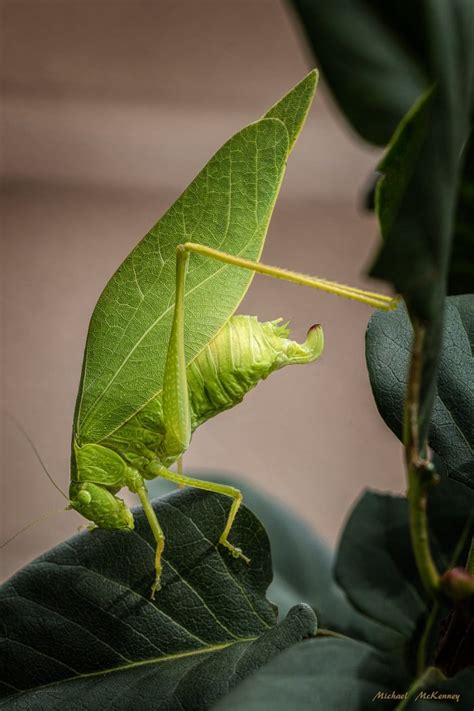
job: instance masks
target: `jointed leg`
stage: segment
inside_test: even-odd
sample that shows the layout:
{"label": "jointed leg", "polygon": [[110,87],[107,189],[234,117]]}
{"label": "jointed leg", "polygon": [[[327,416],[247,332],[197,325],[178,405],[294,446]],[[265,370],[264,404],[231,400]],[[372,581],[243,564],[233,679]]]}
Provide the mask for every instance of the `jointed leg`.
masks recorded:
{"label": "jointed leg", "polygon": [[[182,475],[183,473],[183,456],[180,456],[177,461],[176,466],[176,471],[178,475]],[[178,488],[183,488],[185,484],[179,483],[178,484]]]}
{"label": "jointed leg", "polygon": [[242,493],[237,489],[230,486],[201,480],[188,477],[178,473],[171,472],[164,467],[160,467],[156,474],[176,483],[180,486],[189,486],[225,495],[233,499],[224,530],[220,536],[219,543],[229,550],[235,558],[242,558],[246,563],[250,563],[250,559],[242,553],[241,549],[235,546],[228,541],[228,537],[242,500]]}
{"label": "jointed leg", "polygon": [[365,303],[376,308],[390,310],[396,307],[398,299],[294,272],[271,266],[219,251],[204,245],[188,242],[177,246],[176,253],[176,296],[174,313],[164,374],[163,393],[163,414],[166,431],[164,446],[167,456],[174,458],[180,457],[188,448],[191,436],[191,421],[186,373],[186,366],[184,344],[184,309],[186,276],[190,254],[194,253],[209,257],[218,261],[263,274],[321,290]]}
{"label": "jointed leg", "polygon": [[[191,424],[184,344],[184,308],[186,276],[190,254],[195,253],[212,258],[227,264],[325,291],[359,301],[379,309],[390,310],[396,307],[398,300],[387,296],[339,284],[255,262],[238,256],[227,254],[204,245],[188,242],[177,247],[176,254],[176,300],[164,375],[163,392],[163,417],[166,431],[164,446],[166,453],[171,459],[180,457],[188,448],[191,436]],[[232,497],[233,501],[225,527],[219,542],[230,550],[234,556],[248,560],[239,549],[229,543],[228,536],[242,499],[240,492],[233,487],[197,480],[183,476],[181,472],[173,473],[160,465],[154,473],[175,482],[180,486],[192,486]],[[158,542],[157,557],[157,579],[155,590],[159,584],[159,559],[164,543],[163,535],[156,520],[159,532],[154,534]]]}
{"label": "jointed leg", "polygon": [[155,565],[155,580],[151,590],[151,599],[155,599],[155,593],[161,589],[161,585],[160,581],[162,569],[161,558],[165,545],[165,537],[152,506],[148,497],[148,493],[144,484],[136,489],[136,491],[142,504],[143,508],[156,542]]}
{"label": "jointed leg", "polygon": [[358,301],[382,310],[393,310],[400,300],[396,297],[391,297],[375,292],[368,291],[319,278],[264,264],[223,252],[201,244],[188,242],[179,246],[177,252],[177,259],[185,259],[184,254],[194,253],[209,257],[221,262],[243,268],[265,275],[317,289]]}

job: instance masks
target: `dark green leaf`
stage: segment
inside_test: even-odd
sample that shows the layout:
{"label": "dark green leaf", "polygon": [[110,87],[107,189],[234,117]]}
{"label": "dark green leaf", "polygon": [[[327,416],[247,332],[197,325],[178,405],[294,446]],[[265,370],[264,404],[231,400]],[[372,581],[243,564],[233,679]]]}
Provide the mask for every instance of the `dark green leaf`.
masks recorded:
{"label": "dark green leaf", "polygon": [[[240,489],[243,494],[245,503],[261,520],[269,537],[271,545],[274,577],[267,596],[277,604],[283,616],[294,605],[302,601],[309,603],[317,613],[319,626],[332,629],[369,642],[383,649],[396,647],[400,640],[400,635],[366,614],[359,611],[351,603],[347,594],[335,580],[333,572],[334,556],[317,537],[293,512],[270,496],[236,477],[224,476],[215,472],[201,471],[195,475],[207,480],[230,484]],[[171,490],[168,482],[158,479],[147,484],[151,496],[158,496]]]}
{"label": "dark green leaf", "polygon": [[389,139],[404,114],[429,84],[423,23],[422,3],[416,0],[388,3],[381,3],[376,0],[338,0],[337,4],[315,0],[291,0],[324,75],[342,110],[356,131],[369,142],[384,145]]}
{"label": "dark green leaf", "polygon": [[[301,711],[366,711],[371,708],[400,709],[410,684],[409,677],[399,659],[390,654],[377,652],[366,645],[356,641],[318,638],[296,645],[274,658],[218,702],[214,711],[265,711],[270,708],[274,711],[286,711],[292,707]],[[421,685],[404,707],[404,711],[433,711],[472,710],[474,681],[474,671],[465,670],[453,678],[426,685]]]}
{"label": "dark green leaf", "polygon": [[[400,704],[413,681],[415,651],[432,602],[426,598],[418,578],[409,536],[407,502],[404,498],[367,492],[358,502],[344,530],[338,554],[336,576],[347,597],[367,624],[365,628],[340,630],[359,637],[359,639],[321,637],[295,645],[267,663],[217,704],[216,711],[280,709],[347,709],[351,711],[364,711],[376,702],[392,710]],[[462,487],[445,478],[433,493],[430,502],[430,535],[436,560],[442,569],[465,558],[470,539],[466,534],[465,522],[474,503],[474,496],[466,497]],[[465,671],[449,682],[440,682],[438,689],[444,692],[459,690],[463,700],[467,699],[472,672]],[[441,608],[433,628],[438,632],[440,620],[445,613]],[[461,536],[465,544],[456,550]]]}
{"label": "dark green leaf", "polygon": [[[331,594],[332,579],[333,553],[317,536],[311,529],[288,508],[268,494],[249,484],[236,476],[224,475],[214,471],[202,470],[192,475],[204,480],[217,482],[235,486],[242,492],[245,505],[257,516],[263,525],[270,540],[274,578],[268,592],[268,597],[277,604],[281,616],[285,615],[291,607],[302,601],[311,602],[318,600],[318,609],[324,610],[326,598]],[[158,478],[146,484],[151,497],[161,496],[172,489],[172,485],[162,479]]]}
{"label": "dark green leaf", "polygon": [[474,72],[474,45],[472,38],[474,23],[474,4],[469,0],[454,0],[448,3],[431,0],[425,3],[425,23],[428,35],[429,74],[435,84],[432,93],[425,101],[419,101],[394,134],[388,153],[381,166],[384,173],[376,201],[383,237],[382,246],[371,270],[372,275],[390,282],[405,298],[411,319],[425,329],[421,355],[422,367],[419,413],[420,444],[424,442],[429,426],[435,391],[442,336],[443,309],[454,230],[454,221],[463,150],[468,141],[473,100]]}
{"label": "dark green leaf", "polygon": [[410,681],[399,659],[391,654],[378,652],[366,644],[352,640],[318,638],[303,642],[280,654],[246,680],[215,706],[216,711],[267,711],[287,711],[292,708],[301,711],[337,711],[364,711],[379,704],[385,709],[394,709],[399,700],[379,700],[376,694],[404,693]]}
{"label": "dark green leaf", "polygon": [[99,531],[77,535],[24,568],[2,587],[1,605],[6,665],[2,675],[3,706],[9,709],[112,709],[205,709],[237,682],[281,650],[315,633],[315,615],[308,606],[297,606],[280,625],[276,626],[276,609],[264,596],[272,575],[267,535],[258,520],[246,509],[242,509],[232,530],[232,540],[237,541],[252,559],[249,566],[227,554],[217,543],[226,519],[229,503],[220,496],[195,490],[179,491],[156,502],[154,507],[169,538],[164,558],[163,588],[151,602],[149,592],[154,572],[154,542],[141,510],[134,513],[137,526],[135,532]]}
{"label": "dark green leaf", "polygon": [[[437,393],[435,397],[428,440],[431,447],[443,461],[449,476],[474,487],[474,294],[447,298],[445,313],[445,324],[438,379]],[[409,355],[412,337],[412,328],[405,308],[401,305],[395,312],[389,313],[376,312],[370,320],[366,338],[366,355],[369,374],[373,392],[380,413],[389,427],[401,440],[404,395],[406,391]]]}
{"label": "dark green leaf", "polygon": [[464,151],[463,160],[463,170],[460,183],[456,213],[454,238],[448,282],[448,294],[460,294],[472,292],[474,288],[474,135],[471,130],[470,140]]}
{"label": "dark green leaf", "polygon": [[[387,158],[383,163],[385,189],[379,193],[378,208],[384,242],[371,271],[372,275],[390,282],[406,299],[411,317],[423,322],[427,330],[422,353],[423,367],[419,414],[420,442],[424,442],[432,409],[442,332],[442,311],[452,250],[452,273],[448,285],[454,294],[462,289],[452,283],[466,284],[472,274],[472,226],[470,206],[470,169],[465,162],[465,184],[458,199],[463,150],[470,135],[474,96],[474,5],[471,0],[418,0],[414,2],[381,3],[376,0],[343,0],[336,5],[312,0],[292,0],[326,77],[349,121],[368,141],[383,144],[395,130]],[[419,97],[431,86],[435,87],[430,99],[420,103]],[[453,220],[457,204],[456,227]]]}
{"label": "dark green leaf", "polygon": [[[431,602],[426,597],[418,575],[413,555],[409,532],[408,507],[406,498],[367,492],[356,505],[343,532],[336,565],[336,577],[355,608],[386,628],[386,647],[401,650],[413,639],[421,621],[427,615]],[[463,487],[444,477],[439,485],[433,488],[429,501],[429,521],[432,552],[440,570],[444,571],[451,565],[457,544],[465,531],[466,524],[474,508],[474,494],[466,496]],[[469,538],[458,554],[458,562],[465,563]],[[374,638],[373,643],[378,646],[378,641]],[[472,519],[469,524],[472,533]]]}
{"label": "dark green leaf", "polygon": [[460,711],[472,711],[474,700],[474,670],[470,669],[466,669],[454,677],[430,684],[424,684],[414,692],[403,711],[453,711],[454,708]]}

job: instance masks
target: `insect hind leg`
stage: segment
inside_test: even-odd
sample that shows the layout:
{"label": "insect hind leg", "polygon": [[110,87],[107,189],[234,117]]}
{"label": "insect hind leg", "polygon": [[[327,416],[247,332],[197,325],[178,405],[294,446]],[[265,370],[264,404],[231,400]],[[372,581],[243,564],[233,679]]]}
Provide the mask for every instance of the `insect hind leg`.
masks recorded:
{"label": "insect hind leg", "polygon": [[180,486],[189,486],[221,494],[226,496],[232,498],[232,503],[224,529],[218,542],[227,549],[236,558],[240,558],[248,564],[250,560],[242,551],[240,548],[232,544],[228,539],[231,530],[243,498],[241,493],[237,488],[227,485],[197,479],[173,472],[162,466],[161,465],[155,474],[176,483]]}

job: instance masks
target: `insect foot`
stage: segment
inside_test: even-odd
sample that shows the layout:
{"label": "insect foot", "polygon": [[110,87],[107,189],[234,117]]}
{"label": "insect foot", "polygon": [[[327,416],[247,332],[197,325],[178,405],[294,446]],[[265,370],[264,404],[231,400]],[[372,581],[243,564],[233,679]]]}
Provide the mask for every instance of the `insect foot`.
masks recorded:
{"label": "insect foot", "polygon": [[156,572],[155,581],[152,586],[151,589],[150,594],[150,598],[151,600],[155,600],[155,594],[161,590],[161,565],[159,571],[157,568]]}
{"label": "insect foot", "polygon": [[238,547],[234,546],[227,540],[221,537],[219,543],[229,550],[234,558],[240,558],[244,560],[248,565],[251,562],[249,558],[243,554],[242,550]]}

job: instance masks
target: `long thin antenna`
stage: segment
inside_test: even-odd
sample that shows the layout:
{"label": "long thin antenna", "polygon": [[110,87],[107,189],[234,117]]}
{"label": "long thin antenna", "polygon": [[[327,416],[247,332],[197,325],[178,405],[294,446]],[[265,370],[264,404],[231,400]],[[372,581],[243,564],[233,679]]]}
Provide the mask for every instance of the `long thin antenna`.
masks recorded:
{"label": "long thin antenna", "polygon": [[7,411],[3,410],[8,417],[15,425],[28,442],[34,453],[44,472],[50,481],[60,494],[69,502],[69,499],[65,492],[61,488],[56,482],[52,476],[49,472],[38,451],[34,443],[28,433],[20,423],[16,419],[13,415]]}
{"label": "long thin antenna", "polygon": [[58,509],[44,514],[29,523],[6,540],[0,544],[0,549],[2,549],[10,543],[27,530],[41,521],[57,513],[67,511],[70,509],[68,507],[64,509]]}

